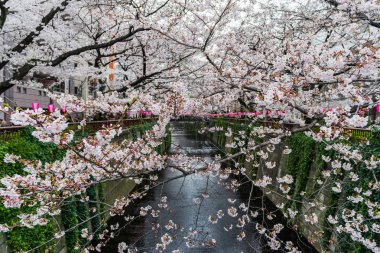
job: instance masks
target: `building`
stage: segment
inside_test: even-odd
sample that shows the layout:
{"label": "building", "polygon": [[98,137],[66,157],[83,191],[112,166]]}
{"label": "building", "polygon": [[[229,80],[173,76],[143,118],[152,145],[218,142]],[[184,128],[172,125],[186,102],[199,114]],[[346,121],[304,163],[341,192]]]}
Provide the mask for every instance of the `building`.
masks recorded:
{"label": "building", "polygon": [[[11,108],[15,109],[18,108],[26,109],[31,108],[31,104],[35,102],[40,104],[40,108],[47,109],[49,104],[53,104],[54,103],[48,96],[46,89],[27,86],[21,85],[16,85],[11,88],[1,95],[3,98],[5,103],[9,104]],[[45,76],[41,76],[37,77],[32,77],[37,81],[43,84],[43,87],[48,87],[52,85],[51,90],[56,93],[62,93],[73,94],[77,96],[82,97],[87,96],[87,87],[85,78],[74,77],[70,77],[65,81],[55,85],[52,84],[57,81],[53,78]],[[9,123],[9,118],[4,113],[0,113],[0,120],[2,121],[2,125]]]}

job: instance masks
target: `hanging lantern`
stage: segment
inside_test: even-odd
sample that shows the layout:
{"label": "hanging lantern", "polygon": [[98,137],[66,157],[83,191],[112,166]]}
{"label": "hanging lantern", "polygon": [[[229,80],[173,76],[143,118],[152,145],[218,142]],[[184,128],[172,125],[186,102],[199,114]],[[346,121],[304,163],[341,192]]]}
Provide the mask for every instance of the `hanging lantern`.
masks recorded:
{"label": "hanging lantern", "polygon": [[33,110],[36,111],[40,108],[40,104],[38,103],[34,103],[34,101],[31,105]]}
{"label": "hanging lantern", "polygon": [[48,107],[48,111],[51,113],[53,113],[55,109],[55,108],[54,104],[49,104]]}
{"label": "hanging lantern", "polygon": [[376,106],[376,112],[379,113],[380,113],[380,105],[378,103]]}
{"label": "hanging lantern", "polygon": [[61,107],[61,113],[64,114],[68,111],[67,110],[64,106],[62,109]]}

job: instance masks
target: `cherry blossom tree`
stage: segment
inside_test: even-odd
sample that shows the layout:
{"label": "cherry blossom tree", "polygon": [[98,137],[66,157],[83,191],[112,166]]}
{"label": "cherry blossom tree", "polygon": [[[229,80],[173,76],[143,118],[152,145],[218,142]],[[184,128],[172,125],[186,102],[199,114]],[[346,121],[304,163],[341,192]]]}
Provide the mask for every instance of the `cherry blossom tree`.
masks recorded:
{"label": "cherry blossom tree", "polygon": [[[283,152],[289,155],[292,151],[286,144],[286,139],[297,133],[303,133],[335,154],[323,157],[326,166],[317,182],[322,188],[338,193],[350,182],[363,182],[346,201],[363,206],[360,212],[351,208],[338,208],[336,214],[328,216],[329,228],[339,234],[344,234],[373,252],[380,252],[380,247],[375,235],[379,233],[379,157],[365,153],[363,149],[368,143],[352,143],[344,130],[350,127],[377,127],[376,121],[370,124],[365,112],[374,108],[378,102],[380,78],[380,4],[378,0],[359,1],[347,0],[273,1],[176,1],[68,1],[30,1],[4,0],[0,2],[1,15],[0,24],[3,41],[0,66],[6,73],[0,87],[0,93],[18,83],[33,85],[28,77],[40,72],[61,78],[73,72],[92,77],[100,81],[108,75],[107,65],[118,64],[117,75],[123,76],[123,81],[108,83],[96,100],[84,100],[68,95],[50,95],[70,112],[86,111],[88,117],[98,112],[124,113],[129,110],[147,109],[158,115],[157,124],[141,138],[119,142],[113,140],[124,131],[119,125],[104,128],[88,137],[73,142],[74,130],[68,131],[68,120],[58,111],[47,115],[43,110],[13,110],[3,105],[0,109],[11,114],[13,124],[34,127],[33,135],[43,142],[53,143],[67,151],[63,160],[49,163],[26,160],[8,153],[6,162],[23,164],[26,175],[15,175],[2,178],[0,194],[6,207],[17,208],[27,205],[37,206],[36,210],[21,216],[18,224],[1,224],[0,231],[6,232],[14,226],[30,227],[46,224],[47,218],[58,215],[64,198],[80,195],[91,186],[104,182],[127,178],[141,184],[147,176],[148,182],[142,191],[118,200],[106,211],[113,215],[124,215],[125,208],[154,188],[166,183],[158,180],[157,173],[168,168],[180,171],[181,175],[168,180],[174,180],[195,174],[224,180],[235,174],[241,174],[251,185],[277,194],[285,200],[278,206],[289,220],[297,219],[297,211],[288,206],[288,201],[301,201],[289,193],[295,186],[294,178],[287,174],[274,178],[270,176],[272,170],[279,165],[268,159],[279,145],[285,146]],[[206,127],[203,132],[221,131],[228,137],[234,136],[226,145],[226,150],[232,150],[210,162],[186,155],[161,155],[154,151],[165,136],[166,128],[172,118],[183,115],[206,117],[213,112],[224,112],[235,103],[246,111],[265,112],[249,118],[250,132],[233,133],[231,128]],[[230,207],[210,216],[209,223],[215,223],[226,215],[235,218],[242,228],[260,214],[250,208],[250,203],[236,208],[232,202]],[[290,242],[281,241],[277,236],[284,227],[281,223],[269,228],[257,222],[256,230],[265,237],[271,249],[295,252],[300,250]],[[261,177],[255,179],[237,159],[242,156],[261,167]],[[311,208],[302,218],[309,224],[323,227],[315,211]],[[294,128],[263,126],[257,124],[267,116],[278,124],[293,123]],[[163,252],[174,239],[166,233],[157,244],[157,250]],[[366,181],[353,169],[359,164],[364,164],[371,177]],[[302,198],[301,203],[320,208],[318,199],[311,196]],[[140,216],[158,216],[159,212],[148,206],[141,209]],[[132,249],[125,243],[118,246],[121,252]],[[235,168],[223,168],[221,164],[232,161]],[[103,234],[104,241],[97,246],[100,251],[109,238]],[[249,240],[241,233],[236,236],[238,241]],[[82,231],[82,237],[92,240],[87,231]],[[232,180],[228,187],[239,187],[238,183]],[[163,195],[161,206],[166,209],[166,199]],[[73,62],[81,62],[80,67],[73,69]],[[65,234],[63,230],[56,234],[57,239]],[[175,221],[164,226],[175,227]],[[279,190],[272,187],[275,183],[280,185]],[[83,119],[80,128],[87,124]],[[137,217],[127,217],[128,221]]]}

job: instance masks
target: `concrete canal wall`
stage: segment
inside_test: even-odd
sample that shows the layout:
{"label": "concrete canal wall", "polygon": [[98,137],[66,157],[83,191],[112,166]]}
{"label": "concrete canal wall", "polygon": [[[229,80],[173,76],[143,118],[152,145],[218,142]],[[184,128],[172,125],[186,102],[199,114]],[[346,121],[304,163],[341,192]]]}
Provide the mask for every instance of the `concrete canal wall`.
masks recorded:
{"label": "concrete canal wall", "polygon": [[[309,196],[313,194],[313,200],[318,204],[314,206],[304,202],[302,198],[298,199],[301,203],[290,203],[282,196],[276,193],[281,192],[276,178],[289,174],[289,170],[297,170],[297,168],[290,168],[289,154],[284,154],[285,145],[281,143],[275,146],[274,152],[270,153],[269,158],[264,161],[276,162],[276,167],[272,169],[266,168],[262,160],[248,162],[242,157],[236,160],[245,167],[253,180],[262,178],[264,175],[272,178],[271,190],[262,190],[265,194],[274,204],[279,205],[283,203],[288,203],[289,207],[298,211],[297,218],[292,222],[293,228],[301,234],[320,251],[323,252],[328,247],[329,251],[338,252],[340,251],[334,248],[334,240],[336,240],[336,235],[327,233],[320,227],[327,218],[328,208],[320,208],[323,206],[329,206],[336,198],[331,191],[321,189],[316,185],[316,181],[320,174],[320,162],[317,156],[317,152],[313,150],[310,157],[307,157],[304,174],[297,178],[294,184],[297,189],[300,184],[303,192]],[[206,133],[207,137],[224,152],[231,152],[231,148],[225,148],[226,143],[231,143],[236,136],[239,129],[234,129],[232,137],[225,137],[224,131],[210,132]],[[313,225],[305,222],[304,215],[309,215],[312,213],[316,213],[320,222],[319,225]],[[208,127],[218,126],[218,122],[207,122]],[[206,125],[206,123],[196,125],[198,129]]]}

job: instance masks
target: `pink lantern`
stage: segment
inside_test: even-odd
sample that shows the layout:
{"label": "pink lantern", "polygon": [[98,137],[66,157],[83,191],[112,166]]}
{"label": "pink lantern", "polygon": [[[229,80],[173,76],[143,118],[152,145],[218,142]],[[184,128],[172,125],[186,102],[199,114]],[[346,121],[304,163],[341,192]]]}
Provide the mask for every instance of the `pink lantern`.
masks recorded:
{"label": "pink lantern", "polygon": [[48,111],[51,113],[53,113],[55,109],[55,108],[54,104],[49,104],[48,107]]}
{"label": "pink lantern", "polygon": [[61,107],[61,113],[64,114],[68,111],[67,110],[64,106],[62,109]]}
{"label": "pink lantern", "polygon": [[33,110],[36,111],[40,108],[40,104],[38,103],[34,103],[34,101],[31,105]]}
{"label": "pink lantern", "polygon": [[378,103],[376,106],[376,112],[379,113],[380,113],[380,105]]}

